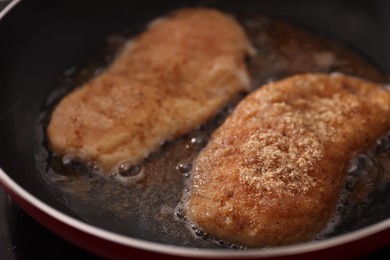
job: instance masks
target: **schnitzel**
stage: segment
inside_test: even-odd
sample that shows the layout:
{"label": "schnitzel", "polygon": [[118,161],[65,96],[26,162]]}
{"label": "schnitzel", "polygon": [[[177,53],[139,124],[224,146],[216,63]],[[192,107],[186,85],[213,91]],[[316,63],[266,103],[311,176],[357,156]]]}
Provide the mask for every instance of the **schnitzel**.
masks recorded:
{"label": "schnitzel", "polygon": [[52,113],[47,133],[51,149],[59,156],[70,154],[88,161],[96,162],[106,175],[114,174],[121,163],[136,164],[140,162],[164,142],[183,135],[211,118],[229,101],[239,93],[250,89],[250,80],[244,58],[254,51],[243,30],[233,17],[216,10],[204,8],[183,8],[165,17],[157,19],[149,25],[146,31],[140,34],[135,40],[129,41],[123,50],[109,67],[102,73],[64,97]]}
{"label": "schnitzel", "polygon": [[325,227],[332,217],[348,172],[349,164],[355,153],[371,145],[390,128],[390,92],[381,85],[355,77],[338,74],[328,74],[315,73],[296,75],[264,86],[250,94],[239,103],[235,110],[212,135],[210,141],[194,161],[191,173],[189,197],[185,203],[186,217],[201,230],[214,237],[228,242],[251,247],[292,244],[310,240]]}

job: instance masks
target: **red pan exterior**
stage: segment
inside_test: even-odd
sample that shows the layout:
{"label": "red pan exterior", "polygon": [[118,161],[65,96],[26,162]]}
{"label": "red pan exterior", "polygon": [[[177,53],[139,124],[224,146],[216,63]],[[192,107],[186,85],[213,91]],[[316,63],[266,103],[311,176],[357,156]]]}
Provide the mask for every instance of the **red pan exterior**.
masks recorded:
{"label": "red pan exterior", "polygon": [[[44,201],[36,194],[40,192],[28,190],[33,184],[18,183],[20,172],[16,173],[9,171],[9,166],[5,165],[4,171],[0,169],[0,183],[16,203],[40,223],[67,240],[101,257],[112,259],[124,259],[146,257],[155,257],[173,259],[213,258],[218,259],[264,259],[268,258],[305,259],[328,259],[336,256],[340,258],[359,258],[390,244],[390,218],[375,226],[340,237],[315,245],[301,245],[265,251],[261,250],[251,250],[240,253],[214,250],[201,250],[156,244],[125,237],[94,227],[66,215]],[[48,1],[36,1],[37,4],[48,4]],[[384,64],[383,67],[390,67],[390,65]],[[101,29],[109,32],[109,28]],[[374,56],[382,56],[374,52]],[[383,57],[390,57],[388,53]],[[93,37],[102,37],[97,34]],[[84,33],[81,28],[80,34]],[[16,7],[15,12],[19,11]]]}

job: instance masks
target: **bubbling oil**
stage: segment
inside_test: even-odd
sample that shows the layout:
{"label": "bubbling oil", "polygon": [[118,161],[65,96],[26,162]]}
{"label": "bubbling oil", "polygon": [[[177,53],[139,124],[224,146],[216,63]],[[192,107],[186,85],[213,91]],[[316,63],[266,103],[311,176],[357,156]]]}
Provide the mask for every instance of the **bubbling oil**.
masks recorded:
{"label": "bubbling oil", "polygon": [[[212,119],[180,138],[165,143],[141,163],[133,165],[125,161],[118,165],[117,172],[109,176],[102,174],[99,165],[76,154],[57,156],[50,151],[50,146],[45,133],[53,108],[66,94],[90,79],[103,72],[105,67],[114,59],[116,55],[132,37],[126,33],[118,33],[108,38],[106,42],[83,63],[66,70],[48,95],[37,126],[37,147],[36,160],[47,186],[57,198],[79,218],[92,225],[131,237],[162,243],[201,248],[222,248],[245,249],[245,246],[236,245],[213,238],[186,220],[182,203],[189,194],[189,179],[193,160],[208,141],[212,133],[231,113],[236,105],[247,93],[240,94],[226,106]],[[265,83],[298,73],[309,72],[339,72],[354,75],[382,83],[386,77],[381,71],[355,53],[336,42],[317,33],[310,32],[286,22],[251,13],[237,16],[257,51],[256,56],[252,57],[248,62],[254,90]],[[380,139],[372,148],[356,155],[352,161],[349,173],[334,217],[324,231],[317,236],[316,241],[331,237],[369,225],[390,215],[376,214],[377,218],[369,217],[380,210],[385,201],[389,206],[389,200],[382,199],[390,196],[390,134]]]}
{"label": "bubbling oil", "polygon": [[334,236],[343,230],[347,230],[351,228],[352,224],[358,220],[364,219],[372,206],[375,210],[375,205],[380,204],[381,197],[385,195],[385,189],[389,189],[390,185],[390,172],[384,166],[383,162],[390,162],[390,144],[389,133],[379,139],[375,145],[363,152],[357,153],[352,159],[342,192],[333,217],[326,226],[315,238],[315,241]]}

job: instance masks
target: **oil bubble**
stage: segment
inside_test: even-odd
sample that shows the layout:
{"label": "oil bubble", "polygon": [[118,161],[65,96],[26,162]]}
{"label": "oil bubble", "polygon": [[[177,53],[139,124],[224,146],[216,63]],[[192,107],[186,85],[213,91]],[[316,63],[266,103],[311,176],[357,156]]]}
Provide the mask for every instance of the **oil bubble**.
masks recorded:
{"label": "oil bubble", "polygon": [[382,179],[384,172],[383,166],[372,156],[368,154],[361,153],[356,156],[352,162],[348,177],[345,186],[347,190],[351,192],[354,191],[361,192],[365,191],[365,195],[371,192],[372,187]]}
{"label": "oil bubble", "polygon": [[185,147],[189,148],[193,148],[196,149],[201,148],[208,142],[208,138],[207,135],[201,133],[194,136],[190,139],[189,144]]}
{"label": "oil bubble", "polygon": [[138,175],[141,171],[141,166],[137,165],[134,165],[129,162],[125,162],[125,163],[120,164],[118,168],[118,172],[121,176],[125,177],[129,177]]}
{"label": "oil bubble", "polygon": [[61,158],[61,162],[64,167],[70,170],[80,171],[84,171],[88,168],[87,164],[84,159],[74,154],[66,154]]}
{"label": "oil bubble", "polygon": [[390,153],[390,135],[389,133],[383,137],[376,142],[376,145],[374,149],[376,154],[382,155],[386,155]]}
{"label": "oil bubble", "polygon": [[139,181],[145,177],[145,173],[143,169],[140,165],[135,165],[129,162],[123,162],[118,166],[117,171],[116,173],[115,171],[111,177],[123,183],[134,183]]}
{"label": "oil bubble", "polygon": [[192,167],[192,163],[187,161],[181,161],[183,162],[179,162],[176,167],[176,170],[183,174],[187,177],[186,175],[191,171]]}
{"label": "oil bubble", "polygon": [[182,210],[178,210],[174,213],[177,218],[181,220],[185,220],[185,215]]}

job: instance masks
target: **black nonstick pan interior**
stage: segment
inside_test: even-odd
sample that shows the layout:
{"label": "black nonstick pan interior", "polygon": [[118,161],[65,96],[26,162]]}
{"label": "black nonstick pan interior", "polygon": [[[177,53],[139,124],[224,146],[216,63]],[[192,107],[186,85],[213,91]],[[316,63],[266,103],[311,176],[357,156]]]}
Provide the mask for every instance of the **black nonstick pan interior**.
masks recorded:
{"label": "black nonstick pan interior", "polygon": [[[38,145],[45,140],[41,126],[45,116],[42,112],[48,102],[48,96],[53,88],[66,73],[96,57],[108,37],[118,32],[131,36],[141,32],[149,21],[174,9],[185,6],[209,6],[240,15],[251,14],[259,14],[292,22],[308,29],[316,31],[347,46],[358,53],[385,75],[390,71],[390,19],[388,15],[390,8],[390,2],[382,0],[370,1],[359,0],[319,1],[300,0],[292,1],[283,0],[211,1],[188,1],[184,0],[156,1],[149,0],[141,1],[51,1],[23,1],[0,22],[0,167],[9,177],[39,200],[52,207],[72,217],[110,231],[120,234],[158,243],[188,247],[215,248],[231,248],[226,245],[196,238],[190,234],[184,243],[181,236],[171,235],[173,230],[177,233],[187,234],[187,228],[178,222],[171,226],[164,226],[151,224],[148,217],[138,219],[137,223],[126,222],[127,214],[117,215],[118,210],[106,210],[93,203],[86,207],[85,202],[79,202],[66,196],[48,184],[42,172],[45,171],[45,151]],[[389,187],[382,192],[383,199],[378,200],[379,205],[364,215],[365,220],[353,226],[346,224],[345,229],[349,231],[365,227],[390,217]],[[37,152],[43,156],[37,157]]]}

